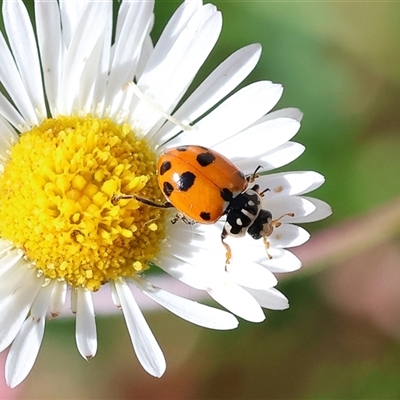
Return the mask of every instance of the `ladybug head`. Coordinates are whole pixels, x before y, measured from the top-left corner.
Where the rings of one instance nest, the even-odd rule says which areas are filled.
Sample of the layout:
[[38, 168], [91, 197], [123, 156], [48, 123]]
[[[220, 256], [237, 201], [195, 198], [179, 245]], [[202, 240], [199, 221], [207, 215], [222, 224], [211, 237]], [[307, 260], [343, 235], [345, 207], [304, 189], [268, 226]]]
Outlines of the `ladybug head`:
[[267, 210], [261, 209], [257, 217], [247, 231], [250, 236], [254, 239], [258, 239], [269, 236], [273, 231], [274, 227], [272, 219], [272, 214]]

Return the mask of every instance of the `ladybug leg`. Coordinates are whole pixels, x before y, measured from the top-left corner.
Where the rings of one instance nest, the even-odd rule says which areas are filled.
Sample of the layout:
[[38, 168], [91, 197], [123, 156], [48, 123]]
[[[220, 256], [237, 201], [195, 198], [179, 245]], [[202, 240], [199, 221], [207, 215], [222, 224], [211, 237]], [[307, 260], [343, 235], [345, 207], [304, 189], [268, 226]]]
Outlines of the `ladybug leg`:
[[111, 200], [113, 204], [115, 204], [120, 200], [126, 200], [135, 199], [139, 201], [144, 204], [154, 207], [159, 208], [170, 208], [175, 207], [169, 202], [161, 203], [157, 203], [148, 199], [139, 196], [133, 195], [114, 195]]
[[267, 188], [260, 192], [260, 186], [257, 184], [256, 184], [252, 186], [250, 190], [253, 190], [254, 191], [262, 197], [264, 197], [264, 194], [269, 191], [271, 190], [268, 188]]
[[186, 224], [191, 225], [191, 226], [196, 224], [196, 221], [190, 219], [183, 215], [181, 218], [182, 222], [184, 222]]
[[221, 234], [221, 241], [226, 250], [226, 258], [225, 267], [225, 271], [228, 271], [228, 266], [232, 257], [232, 253], [231, 248], [224, 240], [228, 235], [228, 233], [224, 227], [223, 230]]
[[173, 219], [171, 221], [172, 224], [174, 224], [179, 220], [180, 220], [184, 223], [189, 225], [193, 225], [197, 222], [188, 218], [184, 215], [181, 213], [177, 213]]
[[145, 204], [153, 207], [160, 208], [172, 208], [174, 207], [170, 202], [158, 203], [155, 202], [142, 197], [132, 195], [134, 196], [131, 197], [137, 198], [135, 199]]
[[259, 194], [261, 197], [264, 197], [264, 194], [269, 191], [271, 190], [268, 188], [264, 189], [261, 193], [260, 191]]
[[248, 183], [251, 183], [255, 181], [259, 176], [257, 173], [262, 167], [263, 166], [259, 165], [252, 174], [246, 176], [246, 179]]
[[268, 259], [272, 259], [273, 258], [271, 254], [268, 251], [270, 247], [270, 244], [268, 240], [268, 236], [263, 236], [263, 240], [265, 248], [268, 258]]
[[291, 212], [292, 213], [286, 213], [282, 215], [278, 218], [272, 221], [272, 224], [274, 228], [278, 228], [282, 223], [280, 221], [283, 217], [287, 216], [292, 217], [294, 217], [295, 214]]
[[279, 221], [285, 216], [294, 217], [294, 213], [285, 213], [278, 218], [274, 220], [273, 220], [268, 224], [268, 228], [265, 231], [263, 236], [263, 240], [267, 254], [269, 259], [273, 259], [272, 255], [270, 255], [268, 251], [270, 247], [270, 244], [268, 240], [268, 237], [273, 233], [274, 229], [279, 227], [283, 224]]

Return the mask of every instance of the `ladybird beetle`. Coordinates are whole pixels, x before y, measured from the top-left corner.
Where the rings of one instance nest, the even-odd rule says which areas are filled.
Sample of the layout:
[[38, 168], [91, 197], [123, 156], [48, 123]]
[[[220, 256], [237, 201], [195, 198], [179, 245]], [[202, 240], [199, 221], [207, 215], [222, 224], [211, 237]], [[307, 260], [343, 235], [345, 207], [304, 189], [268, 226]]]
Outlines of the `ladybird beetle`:
[[167, 199], [175, 208], [188, 218], [199, 223], [208, 224], [215, 223], [224, 213], [232, 199], [247, 188], [248, 182], [243, 173], [228, 159], [212, 150], [198, 146], [182, 146], [167, 150], [159, 157], [157, 166], [159, 186]]
[[[159, 158], [157, 163], [158, 183], [167, 201], [163, 203], [159, 203], [134, 195], [122, 195], [114, 196], [114, 202], [120, 199], [126, 199], [135, 198], [143, 203], [154, 207], [165, 208], [175, 207], [178, 211], [178, 215], [171, 221], [175, 223], [179, 218], [188, 223], [213, 224], [226, 214], [226, 220], [221, 235], [221, 240], [226, 250], [226, 266], [230, 261], [232, 255], [231, 248], [224, 240], [228, 235], [241, 237], [247, 233], [256, 240], [262, 238], [268, 253], [269, 244], [267, 238], [280, 223], [282, 216], [276, 220], [272, 220], [272, 214], [262, 207], [262, 198], [267, 189], [261, 192], [258, 184], [248, 188], [249, 183], [254, 182], [257, 177], [257, 172], [261, 166], [257, 168], [253, 174], [246, 176], [227, 158], [211, 149], [194, 145], [190, 145], [168, 149]], [[294, 216], [290, 213], [285, 215]]]

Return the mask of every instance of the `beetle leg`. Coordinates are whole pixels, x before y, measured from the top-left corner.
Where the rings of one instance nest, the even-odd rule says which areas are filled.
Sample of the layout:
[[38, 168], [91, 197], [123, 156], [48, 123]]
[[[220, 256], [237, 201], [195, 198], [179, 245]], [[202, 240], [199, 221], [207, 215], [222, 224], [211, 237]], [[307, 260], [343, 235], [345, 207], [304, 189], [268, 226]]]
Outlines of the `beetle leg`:
[[[260, 186], [258, 184], [254, 184], [256, 185], [252, 185], [254, 186], [250, 189], [256, 192], [262, 197], [264, 197], [264, 194], [269, 191], [271, 190], [268, 188], [267, 188], [260, 192]], [[250, 182], [252, 182], [251, 180]]]
[[142, 197], [134, 195], [113, 195], [111, 201], [114, 205], [115, 204], [120, 200], [126, 200], [135, 199], [139, 201], [144, 204], [154, 207], [159, 208], [170, 208], [174, 207], [170, 202], [158, 203]]
[[172, 224], [174, 224], [179, 220], [180, 220], [184, 223], [189, 225], [193, 225], [197, 222], [187, 218], [184, 214], [180, 213], [177, 213], [173, 219], [171, 221]]
[[260, 191], [259, 194], [261, 197], [264, 197], [264, 194], [269, 191], [271, 190], [268, 188], [264, 189], [261, 193]]
[[231, 248], [224, 240], [228, 235], [228, 233], [224, 227], [221, 234], [221, 241], [226, 250], [226, 258], [225, 267], [225, 271], [228, 271], [228, 266], [232, 257], [232, 253]]
[[270, 245], [269, 241], [268, 240], [268, 236], [263, 236], [263, 240], [265, 247], [266, 252], [269, 259], [272, 259], [273, 258], [271, 254], [268, 252]]
[[294, 213], [285, 213], [278, 218], [274, 220], [272, 220], [269, 225], [268, 223], [268, 228], [264, 233], [262, 237], [269, 260], [273, 258], [271, 254], [268, 251], [270, 247], [270, 242], [269, 244], [268, 238], [273, 232], [274, 229], [279, 227], [283, 224], [279, 221], [285, 216], [294, 217]]
[[246, 176], [246, 179], [248, 183], [251, 183], [255, 181], [259, 176], [257, 173], [262, 167], [263, 166], [259, 165], [252, 174]]
[[290, 213], [286, 213], [282, 215], [278, 218], [272, 221], [272, 225], [274, 228], [278, 228], [282, 223], [280, 221], [283, 217], [287, 216], [292, 217], [294, 217], [295, 214], [291, 212]]

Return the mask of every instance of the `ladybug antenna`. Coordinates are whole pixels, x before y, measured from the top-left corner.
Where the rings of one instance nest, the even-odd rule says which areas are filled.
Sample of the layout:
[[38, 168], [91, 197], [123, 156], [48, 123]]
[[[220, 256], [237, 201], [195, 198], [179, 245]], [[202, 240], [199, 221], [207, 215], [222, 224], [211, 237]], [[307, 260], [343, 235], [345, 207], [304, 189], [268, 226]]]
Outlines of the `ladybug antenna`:
[[134, 82], [130, 82], [130, 84], [132, 88], [134, 93], [139, 99], [143, 101], [157, 112], [163, 117], [179, 127], [184, 131], [189, 131], [193, 128], [189, 125], [186, 125], [171, 115], [167, 113], [159, 106], [149, 99]]

